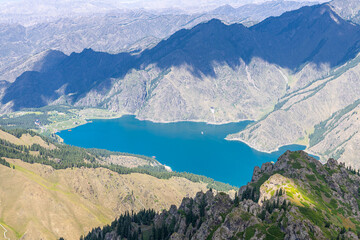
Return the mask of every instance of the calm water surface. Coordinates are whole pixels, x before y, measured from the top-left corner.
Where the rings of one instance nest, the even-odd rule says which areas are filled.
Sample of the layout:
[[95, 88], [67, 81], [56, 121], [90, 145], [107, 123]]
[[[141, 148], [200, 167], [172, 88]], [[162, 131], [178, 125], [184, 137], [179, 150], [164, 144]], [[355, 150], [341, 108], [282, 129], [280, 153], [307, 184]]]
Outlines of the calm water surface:
[[260, 166], [263, 162], [276, 161], [279, 156], [287, 150], [304, 150], [305, 146], [293, 145], [283, 147], [278, 151], [270, 154], [256, 151], [245, 144], [241, 142], [233, 141], [228, 141], [224, 139], [228, 134], [237, 132], [245, 128], [250, 122], [243, 122], [220, 125], [211, 125], [204, 123], [185, 122], [169, 123], [155, 123], [148, 121], [142, 121], [138, 120], [133, 116], [124, 116], [118, 119], [106, 120], [95, 120], [91, 123], [77, 127], [71, 131], [63, 131], [58, 134], [68, 144], [88, 148], [98, 148], [110, 150], [145, 155], [150, 157], [155, 156], [158, 161], [169, 166], [176, 171], [184, 171], [207, 176], [219, 181], [231, 184], [235, 186], [242, 186], [251, 180], [252, 173], [255, 166]]

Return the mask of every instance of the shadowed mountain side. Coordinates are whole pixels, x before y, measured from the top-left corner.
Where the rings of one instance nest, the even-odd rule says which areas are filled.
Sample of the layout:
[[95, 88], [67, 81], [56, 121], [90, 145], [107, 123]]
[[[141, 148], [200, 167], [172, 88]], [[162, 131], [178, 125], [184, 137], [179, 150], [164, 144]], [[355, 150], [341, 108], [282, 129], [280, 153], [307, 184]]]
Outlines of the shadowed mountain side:
[[266, 61], [297, 72], [305, 64], [311, 62], [318, 65], [329, 64], [331, 68], [342, 64], [355, 57], [360, 47], [360, 27], [342, 19], [325, 4], [308, 7], [304, 7], [298, 10], [285, 13], [279, 17], [271, 17], [252, 27], [248, 28], [240, 24], [227, 25], [216, 19], [198, 25], [190, 30], [180, 30], [168, 39], [161, 42], [154, 48], [144, 51], [142, 55], [142, 63], [155, 63], [160, 67], [166, 69], [174, 66], [189, 65], [196, 75], [202, 74], [214, 76], [213, 63], [227, 64], [232, 67], [239, 66], [241, 58], [247, 65], [255, 56]]
[[248, 63], [254, 55], [254, 51], [259, 48], [256, 44], [253, 34], [250, 30], [241, 24], [226, 25], [219, 20], [214, 19], [206, 23], [200, 24], [190, 30], [183, 30], [179, 31], [166, 40], [162, 41], [152, 49], [144, 51], [142, 55], [142, 61], [147, 64], [156, 63], [161, 69], [167, 69], [173, 66], [178, 67], [182, 65], [186, 65], [190, 66], [193, 73], [199, 78], [202, 74], [215, 76], [213, 65], [215, 63], [222, 64], [227, 64], [234, 68], [240, 65], [240, 58]]
[[83, 94], [94, 88], [98, 88], [98, 90], [105, 90], [111, 87], [110, 82], [110, 78], [120, 78], [124, 77], [128, 70], [134, 67], [134, 57], [127, 53], [122, 53], [114, 55], [106, 53], [96, 52], [90, 49], [86, 49], [80, 53], [73, 53], [62, 61], [54, 65], [50, 65], [45, 62], [42, 68], [39, 72], [32, 71], [23, 73], [6, 91], [6, 93], [2, 101], [5, 103], [14, 100], [14, 111], [25, 107], [39, 107], [47, 105], [48, 102], [53, 101], [65, 94], [72, 94], [72, 100], [74, 101]]
[[36, 62], [33, 68], [33, 71], [44, 72], [51, 71], [54, 66], [56, 68], [58, 64], [59, 64], [67, 58], [67, 55], [60, 51], [54, 50], [48, 50], [48, 51], [44, 57], [41, 61]]
[[346, 21], [341, 18], [327, 5], [317, 5], [310, 7], [304, 7], [295, 11], [285, 13], [279, 17], [271, 17], [249, 29], [257, 34], [256, 38], [266, 54], [258, 56], [265, 60], [296, 71], [305, 63], [312, 62], [318, 65], [323, 64], [329, 64], [331, 68], [340, 65], [355, 57], [359, 50], [360, 44], [360, 27]]
[[158, 45], [137, 55], [122, 53], [114, 55], [94, 51], [87, 49], [80, 53], [73, 53], [58, 64], [47, 68], [45, 72], [28, 72], [23, 74], [10, 86], [1, 102], [6, 103], [13, 100], [15, 110], [26, 107], [41, 107], [65, 94], [66, 95], [72, 94], [72, 103], [91, 90], [106, 91], [111, 87], [111, 78], [123, 78], [132, 69], [145, 69], [147, 65], [154, 64], [163, 70], [175, 67], [188, 66], [193, 76], [201, 78], [202, 74], [207, 76], [216, 77], [213, 64], [228, 65], [233, 68], [239, 66], [242, 60], [248, 65], [253, 58], [260, 58], [269, 63], [298, 72], [307, 63], [313, 62], [319, 66], [325, 64], [334, 67], [351, 59], [358, 53], [360, 37], [360, 26], [344, 21], [334, 13], [328, 5], [317, 5], [310, 7], [304, 7], [296, 11], [289, 12], [277, 17], [269, 18], [261, 23], [250, 28], [247, 28], [240, 24], [225, 25], [219, 20], [214, 19], [206, 23], [200, 24], [189, 30], [180, 30], [166, 40], [161, 41]]

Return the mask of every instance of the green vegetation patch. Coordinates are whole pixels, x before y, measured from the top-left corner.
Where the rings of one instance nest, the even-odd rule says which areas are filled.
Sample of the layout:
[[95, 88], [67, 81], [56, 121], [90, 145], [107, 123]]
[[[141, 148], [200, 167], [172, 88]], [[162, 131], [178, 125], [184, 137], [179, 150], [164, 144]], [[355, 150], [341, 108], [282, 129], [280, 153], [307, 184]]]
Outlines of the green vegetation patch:
[[266, 173], [264, 173], [258, 181], [254, 183], [251, 183], [251, 185], [257, 189], [260, 189], [261, 185], [270, 178], [270, 175]]
[[[360, 104], [360, 100], [356, 100], [355, 102], [340, 110], [339, 111], [334, 113], [331, 117], [324, 121], [316, 125], [315, 126], [314, 133], [309, 136], [310, 140], [309, 143], [309, 147], [311, 147], [317, 144], [321, 141], [323, 140], [327, 133], [332, 131], [338, 124], [341, 117], [350, 112], [354, 109]], [[333, 157], [336, 159], [338, 159], [338, 157], [340, 157], [343, 152], [344, 151], [341, 151], [335, 154], [337, 155]]]
[[317, 211], [310, 208], [305, 207], [301, 207], [299, 206], [298, 208], [301, 214], [302, 214], [312, 222], [316, 225], [318, 226], [322, 226], [325, 220], [322, 215], [321, 213], [317, 212]]
[[0, 164], [10, 168], [11, 166], [10, 165], [5, 159], [1, 158], [0, 159]]
[[267, 230], [267, 233], [265, 239], [284, 239], [285, 235], [278, 226], [274, 225], [270, 226]]
[[245, 240], [249, 240], [254, 236], [256, 231], [254, 226], [253, 226], [246, 228], [245, 233]]
[[249, 221], [252, 215], [251, 214], [247, 212], [243, 212], [242, 214], [241, 212], [241, 219], [245, 221]]
[[292, 167], [295, 169], [301, 169], [302, 167], [302, 165], [297, 161], [293, 163], [292, 162]]
[[300, 152], [296, 151], [295, 152], [291, 152], [290, 155], [290, 159], [291, 159], [295, 160], [300, 158], [301, 156]]
[[333, 209], [337, 209], [338, 207], [337, 201], [335, 199], [331, 199], [330, 201], [330, 205]]
[[306, 174], [306, 178], [310, 181], [316, 181], [317, 179], [315, 175], [310, 174]]

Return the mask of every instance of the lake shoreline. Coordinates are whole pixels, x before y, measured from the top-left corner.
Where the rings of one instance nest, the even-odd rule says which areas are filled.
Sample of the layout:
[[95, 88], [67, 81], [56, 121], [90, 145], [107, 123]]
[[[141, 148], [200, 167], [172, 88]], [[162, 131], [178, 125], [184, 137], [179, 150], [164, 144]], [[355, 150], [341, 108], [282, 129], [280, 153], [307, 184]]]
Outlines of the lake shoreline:
[[204, 175], [221, 182], [228, 183], [234, 186], [241, 186], [250, 181], [253, 170], [255, 166], [260, 166], [266, 162], [276, 162], [279, 156], [286, 150], [303, 150], [305, 146], [295, 145], [287, 146], [286, 149], [281, 149], [277, 152], [269, 153], [260, 152], [244, 143], [239, 141], [230, 141], [225, 139], [229, 133], [240, 131], [248, 126], [249, 122], [232, 123], [221, 125], [212, 125], [202, 122], [189, 122], [155, 123], [148, 120], [139, 120], [133, 115], [128, 115], [120, 118], [108, 120], [95, 120], [90, 124], [79, 126], [71, 131], [62, 131], [58, 135], [64, 139], [66, 144], [87, 148], [93, 148], [106, 149], [111, 151], [124, 152], [148, 156], [156, 156], [156, 160], [162, 164], [171, 167], [172, 170], [178, 172], [190, 172], [199, 175]]

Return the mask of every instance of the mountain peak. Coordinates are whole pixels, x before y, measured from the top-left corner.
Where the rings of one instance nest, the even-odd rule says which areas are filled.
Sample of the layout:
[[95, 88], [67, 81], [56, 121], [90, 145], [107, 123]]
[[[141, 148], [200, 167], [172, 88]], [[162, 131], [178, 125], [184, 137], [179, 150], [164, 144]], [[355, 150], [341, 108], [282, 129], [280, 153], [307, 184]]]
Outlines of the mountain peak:
[[229, 14], [229, 13], [231, 14], [235, 9], [235, 8], [228, 4], [226, 4], [217, 8], [210, 12], [213, 14]]

